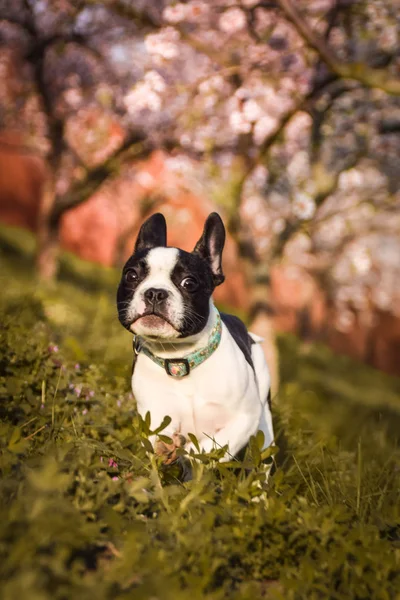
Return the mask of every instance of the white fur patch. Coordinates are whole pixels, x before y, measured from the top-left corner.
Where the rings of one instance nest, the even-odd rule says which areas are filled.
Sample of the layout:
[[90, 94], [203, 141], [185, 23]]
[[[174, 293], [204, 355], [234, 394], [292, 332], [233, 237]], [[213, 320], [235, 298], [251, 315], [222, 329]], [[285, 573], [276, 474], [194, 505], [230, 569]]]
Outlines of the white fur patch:
[[261, 343], [263, 342], [265, 338], [262, 337], [249, 331], [248, 333], [249, 335], [255, 343]]
[[132, 321], [139, 318], [145, 309], [144, 293], [151, 288], [159, 288], [168, 291], [169, 296], [166, 302], [166, 315], [172, 326], [166, 322], [154, 328], [149, 328], [145, 323], [141, 323], [140, 319], [131, 326], [132, 331], [137, 334], [145, 336], [155, 336], [165, 338], [173, 338], [179, 336], [179, 329], [182, 324], [184, 316], [183, 299], [179, 291], [173, 283], [171, 279], [172, 272], [178, 260], [179, 254], [177, 248], [169, 248], [160, 247], [150, 250], [146, 257], [146, 261], [149, 268], [149, 273], [136, 289], [133, 297], [128, 309], [128, 316]]

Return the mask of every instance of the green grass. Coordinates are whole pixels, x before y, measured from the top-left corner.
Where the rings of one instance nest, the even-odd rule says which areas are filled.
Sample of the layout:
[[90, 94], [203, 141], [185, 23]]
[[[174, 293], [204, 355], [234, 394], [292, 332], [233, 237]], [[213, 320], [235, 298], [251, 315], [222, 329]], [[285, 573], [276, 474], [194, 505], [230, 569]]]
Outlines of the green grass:
[[[398, 440], [400, 429], [400, 381], [335, 355], [323, 346], [304, 347], [288, 335], [279, 340], [283, 384], [274, 404], [274, 415], [279, 437], [281, 466], [266, 485], [256, 439], [244, 463], [251, 470], [220, 465], [212, 454], [195, 467], [193, 482], [181, 483], [174, 468], [164, 469], [146, 449], [146, 424], [139, 421], [130, 391], [131, 337], [117, 322], [114, 298], [119, 274], [64, 256], [59, 283], [45, 287], [38, 284], [33, 274], [33, 241], [25, 232], [0, 229], [1, 284], [0, 369], [0, 561], [1, 597], [6, 600], [107, 599], [286, 599], [400, 599], [400, 454]], [[255, 502], [251, 499], [261, 491], [256, 481], [267, 491], [267, 501]]]

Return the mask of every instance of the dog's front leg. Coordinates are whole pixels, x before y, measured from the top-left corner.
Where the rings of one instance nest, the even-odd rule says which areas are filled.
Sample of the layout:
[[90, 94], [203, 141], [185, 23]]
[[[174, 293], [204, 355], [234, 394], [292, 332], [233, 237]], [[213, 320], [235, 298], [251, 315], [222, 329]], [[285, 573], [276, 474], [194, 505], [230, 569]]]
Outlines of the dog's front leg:
[[[228, 449], [221, 461], [229, 461], [247, 444], [251, 436], [257, 432], [261, 411], [261, 404], [259, 410], [249, 413], [239, 413], [233, 418], [212, 437], [207, 435], [204, 431], [204, 436], [199, 442], [202, 451], [209, 452], [216, 448], [218, 449], [228, 445]], [[190, 446], [186, 448], [190, 451]]]
[[153, 443], [153, 447], [156, 455], [162, 458], [163, 462], [166, 464], [171, 464], [176, 461], [178, 457], [176, 453], [177, 449], [184, 448], [186, 443], [186, 439], [183, 435], [179, 433], [175, 433], [170, 436], [172, 441], [170, 444], [157, 438]]

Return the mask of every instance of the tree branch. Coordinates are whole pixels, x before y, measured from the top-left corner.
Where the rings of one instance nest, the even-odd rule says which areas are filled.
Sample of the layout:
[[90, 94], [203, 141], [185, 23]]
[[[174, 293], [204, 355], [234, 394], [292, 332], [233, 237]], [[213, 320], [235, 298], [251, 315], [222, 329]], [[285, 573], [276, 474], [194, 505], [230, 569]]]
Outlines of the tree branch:
[[367, 87], [380, 89], [391, 95], [400, 96], [400, 79], [395, 79], [390, 77], [385, 69], [373, 69], [362, 63], [353, 63], [347, 64], [341, 63], [330, 48], [326, 45], [324, 40], [313, 31], [290, 0], [277, 0], [286, 16], [293, 24], [301, 36], [310, 48], [316, 51], [319, 56], [323, 61], [336, 76], [347, 79], [352, 79], [361, 83]]
[[64, 195], [56, 198], [49, 217], [50, 226], [54, 228], [58, 225], [61, 218], [66, 211], [76, 207], [96, 192], [107, 179], [117, 173], [122, 164], [131, 159], [145, 158], [154, 149], [145, 139], [136, 134], [132, 136], [128, 137], [124, 143], [110, 158], [100, 165], [88, 171], [84, 179], [75, 184], [71, 190]]
[[[129, 4], [120, 0], [103, 0], [102, 5], [111, 11], [120, 16], [136, 22], [141, 25], [156, 28], [160, 27], [161, 21], [151, 16], [149, 12], [135, 8], [133, 3]], [[88, 0], [87, 5], [94, 5], [98, 4], [97, 0]]]

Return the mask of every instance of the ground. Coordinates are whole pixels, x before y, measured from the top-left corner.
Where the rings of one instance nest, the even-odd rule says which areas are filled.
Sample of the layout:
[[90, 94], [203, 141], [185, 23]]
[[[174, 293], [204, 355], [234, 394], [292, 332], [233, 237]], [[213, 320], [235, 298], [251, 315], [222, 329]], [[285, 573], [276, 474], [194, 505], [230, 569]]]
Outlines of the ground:
[[[1, 291], [0, 307], [0, 417], [0, 572], [3, 600], [114, 599], [207, 600], [264, 598], [292, 600], [307, 598], [386, 600], [400, 598], [400, 451], [398, 441], [400, 429], [400, 381], [338, 356], [321, 346], [304, 346], [290, 336], [280, 340], [282, 386], [278, 397], [273, 399], [275, 421], [281, 448], [278, 459], [281, 466], [266, 485], [259, 448], [262, 440], [254, 439], [244, 463], [222, 465], [210, 454], [197, 464], [192, 482], [182, 483], [173, 467], [164, 468], [150, 451], [148, 439], [149, 423], [139, 421], [130, 391], [131, 336], [118, 324], [114, 299], [118, 276], [114, 271], [96, 268], [64, 255], [58, 284], [39, 286], [33, 271], [33, 241], [26, 233], [0, 229]], [[254, 502], [261, 489], [254, 482], [260, 480], [265, 498]]]

